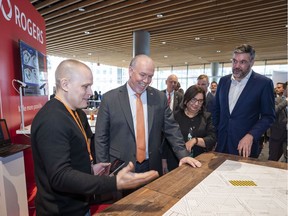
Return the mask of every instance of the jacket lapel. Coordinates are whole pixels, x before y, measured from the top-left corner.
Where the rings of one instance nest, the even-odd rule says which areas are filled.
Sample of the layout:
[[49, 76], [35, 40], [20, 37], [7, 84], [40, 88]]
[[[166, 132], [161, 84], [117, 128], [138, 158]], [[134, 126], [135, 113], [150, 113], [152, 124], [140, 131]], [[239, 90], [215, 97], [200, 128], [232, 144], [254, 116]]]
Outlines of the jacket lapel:
[[126, 84], [119, 89], [118, 96], [119, 103], [122, 110], [125, 118], [130, 129], [133, 133], [134, 134], [135, 134], [133, 122], [131, 109], [130, 107], [130, 103], [128, 95], [128, 93], [127, 89]]
[[153, 88], [148, 87], [147, 90], [147, 107], [148, 123], [148, 134], [150, 134], [154, 118], [155, 112], [153, 104], [154, 98], [154, 93], [152, 89]]

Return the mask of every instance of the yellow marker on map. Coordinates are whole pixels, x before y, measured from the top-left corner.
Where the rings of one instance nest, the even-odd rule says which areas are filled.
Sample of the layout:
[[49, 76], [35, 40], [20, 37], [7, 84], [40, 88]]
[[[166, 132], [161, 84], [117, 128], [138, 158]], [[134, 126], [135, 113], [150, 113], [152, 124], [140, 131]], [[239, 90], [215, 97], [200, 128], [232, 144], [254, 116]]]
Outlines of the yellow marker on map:
[[255, 182], [250, 180], [230, 180], [229, 182], [234, 186], [257, 186]]

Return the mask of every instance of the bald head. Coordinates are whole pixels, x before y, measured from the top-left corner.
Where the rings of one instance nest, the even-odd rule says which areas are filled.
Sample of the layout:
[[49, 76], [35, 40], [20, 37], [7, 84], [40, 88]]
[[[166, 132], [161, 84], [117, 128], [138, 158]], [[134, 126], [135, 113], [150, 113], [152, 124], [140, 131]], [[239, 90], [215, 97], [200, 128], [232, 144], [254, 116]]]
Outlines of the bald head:
[[131, 88], [137, 93], [142, 94], [140, 93], [144, 92], [151, 82], [154, 75], [154, 72], [155, 68], [153, 60], [148, 56], [144, 55], [138, 55], [132, 59], [129, 66], [129, 78], [128, 83]]
[[62, 61], [58, 66], [55, 72], [56, 90], [60, 88], [61, 85], [60, 84], [61, 79], [65, 78], [66, 79], [73, 79], [75, 76], [80, 75], [79, 71], [80, 71], [82, 67], [85, 70], [89, 70], [90, 72], [90, 68], [88, 66], [81, 62], [77, 60], [72, 59], [69, 59]]
[[71, 59], [69, 59], [61, 62], [58, 66], [55, 72], [56, 88], [56, 97], [59, 99], [72, 109], [74, 110], [78, 108], [83, 108], [87, 107], [88, 99], [93, 93], [91, 89], [93, 82], [93, 77], [91, 69], [83, 63], [79, 61]]
[[166, 81], [166, 85], [167, 85], [166, 91], [170, 92], [169, 93], [176, 89], [177, 88], [178, 78], [175, 74], [170, 74], [172, 75], [169, 75]]

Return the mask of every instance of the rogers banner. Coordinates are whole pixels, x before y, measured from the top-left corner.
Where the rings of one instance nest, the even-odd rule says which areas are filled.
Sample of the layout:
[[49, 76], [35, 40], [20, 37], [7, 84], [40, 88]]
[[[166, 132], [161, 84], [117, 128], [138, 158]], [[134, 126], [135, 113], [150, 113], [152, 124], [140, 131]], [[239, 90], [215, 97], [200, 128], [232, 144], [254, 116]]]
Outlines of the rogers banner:
[[[43, 18], [28, 0], [0, 0], [0, 27], [2, 30], [0, 36], [0, 114], [0, 118], [6, 118], [12, 138], [16, 136], [16, 132], [20, 127], [21, 118], [20, 111], [20, 106], [19, 83], [11, 81], [14, 79], [23, 81], [21, 66], [21, 61], [19, 43], [20, 40], [28, 44], [46, 56], [46, 37], [45, 22]], [[23, 96], [23, 105], [25, 125], [31, 124], [32, 121], [35, 115], [47, 101], [49, 93], [47, 87], [47, 95], [39, 96]], [[48, 87], [47, 80], [42, 80], [46, 82], [46, 86]], [[14, 83], [15, 89], [13, 87]]]

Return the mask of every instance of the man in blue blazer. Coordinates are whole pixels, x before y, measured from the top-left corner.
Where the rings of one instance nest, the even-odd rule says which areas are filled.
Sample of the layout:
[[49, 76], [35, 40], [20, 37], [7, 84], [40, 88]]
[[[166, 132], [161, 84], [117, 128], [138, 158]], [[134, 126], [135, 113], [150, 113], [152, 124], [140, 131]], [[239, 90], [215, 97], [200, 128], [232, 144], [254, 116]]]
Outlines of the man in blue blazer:
[[244, 157], [258, 157], [260, 152], [259, 145], [259, 140], [262, 134], [268, 129], [275, 119], [275, 106], [272, 80], [264, 76], [254, 72], [252, 68], [255, 58], [255, 51], [252, 46], [244, 44], [238, 47], [234, 50], [232, 62], [232, 74], [225, 76], [220, 79], [216, 94], [213, 120], [217, 130], [217, 145], [215, 150], [218, 152], [240, 155]]
[[[180, 164], [187, 163], [194, 167], [200, 167], [201, 163], [194, 159], [189, 157], [189, 153], [186, 149], [184, 141], [178, 125], [174, 119], [173, 114], [168, 105], [166, 95], [162, 92], [149, 86], [152, 80], [155, 66], [151, 58], [145, 55], [138, 55], [132, 59], [129, 68], [129, 81], [124, 85], [108, 92], [103, 95], [97, 117], [97, 121], [95, 131], [95, 143], [96, 161], [107, 162], [112, 161], [116, 158], [122, 159], [127, 163], [131, 160], [135, 165], [135, 172], [144, 172], [148, 170], [154, 169], [162, 173], [161, 148], [161, 139], [162, 131], [169, 142], [173, 150], [180, 161]], [[144, 161], [137, 161], [136, 156], [137, 152], [136, 141], [136, 94], [141, 94], [141, 100], [143, 104], [145, 129], [145, 139], [146, 149], [145, 147], [146, 156]]]

